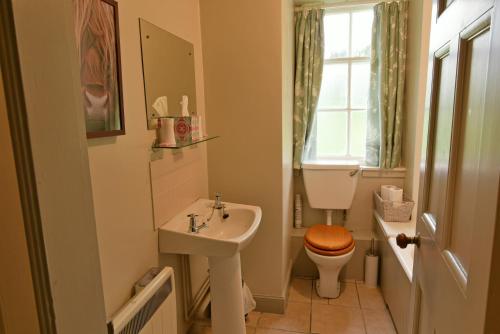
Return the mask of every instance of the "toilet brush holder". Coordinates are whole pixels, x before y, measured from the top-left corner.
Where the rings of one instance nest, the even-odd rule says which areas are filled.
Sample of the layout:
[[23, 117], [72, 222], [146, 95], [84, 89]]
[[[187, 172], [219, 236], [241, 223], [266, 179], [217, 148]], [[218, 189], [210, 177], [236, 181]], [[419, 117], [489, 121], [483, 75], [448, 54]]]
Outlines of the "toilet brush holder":
[[375, 242], [373, 238], [371, 242], [371, 247], [370, 251], [366, 254], [365, 259], [365, 273], [364, 278], [365, 286], [375, 288], [378, 286], [378, 270], [379, 258], [377, 254], [375, 254], [374, 246]]

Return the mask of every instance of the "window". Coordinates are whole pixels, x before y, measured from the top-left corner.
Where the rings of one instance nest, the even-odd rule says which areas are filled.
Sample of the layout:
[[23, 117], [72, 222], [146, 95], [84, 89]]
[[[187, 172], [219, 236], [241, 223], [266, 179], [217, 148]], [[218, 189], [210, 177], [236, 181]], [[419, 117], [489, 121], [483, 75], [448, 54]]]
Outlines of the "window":
[[371, 37], [373, 15], [372, 8], [344, 9], [340, 11], [327, 12], [324, 19], [325, 37], [325, 55], [322, 84], [318, 106], [308, 146], [307, 158], [315, 160], [354, 159], [364, 162], [367, 121], [367, 110], [369, 89], [370, 69]]

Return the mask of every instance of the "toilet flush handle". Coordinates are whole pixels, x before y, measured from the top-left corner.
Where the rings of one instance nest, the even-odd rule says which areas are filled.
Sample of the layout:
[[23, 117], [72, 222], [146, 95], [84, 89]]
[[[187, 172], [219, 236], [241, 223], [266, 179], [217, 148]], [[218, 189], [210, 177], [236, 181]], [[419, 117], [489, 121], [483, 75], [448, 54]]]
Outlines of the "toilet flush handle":
[[360, 170], [359, 167], [358, 169], [351, 171], [349, 175], [352, 177], [356, 175]]

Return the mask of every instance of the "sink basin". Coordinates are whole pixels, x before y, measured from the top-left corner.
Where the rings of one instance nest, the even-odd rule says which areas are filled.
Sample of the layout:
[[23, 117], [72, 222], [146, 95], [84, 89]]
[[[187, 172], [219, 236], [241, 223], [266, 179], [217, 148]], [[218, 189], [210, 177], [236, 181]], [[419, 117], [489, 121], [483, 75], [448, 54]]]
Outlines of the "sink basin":
[[[224, 203], [226, 207], [225, 212], [230, 215], [226, 219], [222, 219], [221, 214], [221, 210], [215, 210], [212, 217], [209, 222], [208, 219], [212, 212], [213, 201], [205, 199], [199, 199], [183, 211], [170, 220], [159, 229], [159, 244], [160, 252], [165, 253], [183, 254], [211, 256], [230, 256], [235, 254], [245, 248], [252, 240], [260, 224], [262, 213], [260, 207], [231, 203]], [[189, 218], [186, 216], [191, 213], [198, 214], [197, 221], [199, 226], [206, 221], [208, 227], [202, 229], [197, 233], [191, 233], [189, 230]]]

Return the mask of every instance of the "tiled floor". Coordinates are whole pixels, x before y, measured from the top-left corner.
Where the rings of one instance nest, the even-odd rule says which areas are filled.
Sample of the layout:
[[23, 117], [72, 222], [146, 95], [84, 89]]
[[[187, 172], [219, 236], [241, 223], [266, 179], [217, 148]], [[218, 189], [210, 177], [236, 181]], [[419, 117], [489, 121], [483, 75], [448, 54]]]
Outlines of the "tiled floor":
[[[289, 334], [302, 333], [325, 334], [396, 334], [395, 330], [379, 289], [367, 288], [362, 282], [342, 283], [340, 297], [336, 299], [323, 299], [318, 297], [313, 286], [314, 281], [310, 279], [293, 278], [289, 294], [289, 302], [285, 314], [281, 315], [266, 313], [252, 312], [247, 320], [247, 334]], [[210, 334], [212, 330], [208, 326], [202, 328], [201, 334]]]

